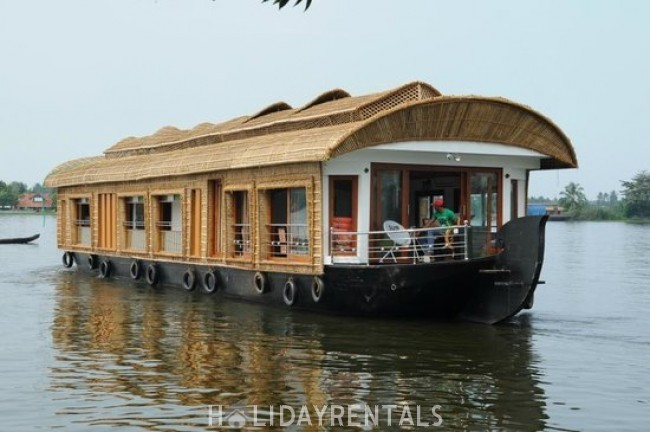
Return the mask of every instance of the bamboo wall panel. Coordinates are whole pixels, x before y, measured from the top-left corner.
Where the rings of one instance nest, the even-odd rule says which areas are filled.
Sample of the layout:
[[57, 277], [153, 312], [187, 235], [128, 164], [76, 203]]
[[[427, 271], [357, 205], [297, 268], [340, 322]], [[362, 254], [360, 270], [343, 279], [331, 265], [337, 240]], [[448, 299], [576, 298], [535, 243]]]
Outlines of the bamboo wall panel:
[[[95, 239], [99, 234], [100, 201], [109, 213], [108, 206], [114, 206], [112, 222], [116, 228], [115, 234], [107, 231], [100, 235], [109, 237], [114, 235], [116, 254], [124, 256], [201, 263], [227, 265], [269, 271], [277, 271], [279, 267], [288, 271], [307, 274], [322, 274], [322, 234], [320, 213], [322, 209], [320, 164], [313, 163], [270, 168], [259, 168], [224, 172], [140, 182], [109, 183], [98, 186], [78, 186], [59, 189], [59, 201], [68, 201], [67, 211], [63, 211], [65, 218], [77, 211], [72, 204], [72, 197], [88, 196], [89, 191], [94, 191], [97, 198], [90, 200], [91, 220]], [[211, 235], [209, 231], [210, 200], [202, 197], [208, 197], [209, 184], [218, 184], [221, 200], [217, 209], [221, 223], [218, 235], [222, 240], [222, 251], [232, 252], [233, 236], [228, 227], [232, 223], [233, 207], [228, 191], [239, 190], [248, 190], [251, 239], [260, 241], [259, 232], [264, 219], [259, 216], [260, 204], [257, 191], [275, 187], [305, 187], [307, 191], [307, 212], [311, 230], [311, 254], [309, 263], [286, 262], [276, 265], [260, 264], [261, 258], [259, 246], [254, 246], [249, 260], [234, 259], [227, 254], [212, 256], [208, 249]], [[157, 253], [160, 247], [156, 224], [160, 217], [159, 195], [181, 195], [183, 214], [183, 225], [185, 233], [189, 233], [193, 224], [201, 228], [190, 235], [182, 236], [186, 245], [179, 256]], [[126, 250], [122, 227], [125, 221], [126, 207], [124, 199], [132, 196], [144, 196], [145, 226], [148, 242], [146, 251]], [[76, 246], [68, 235], [61, 246], [68, 250], [83, 249]], [[259, 184], [262, 189], [257, 188], [256, 178], [267, 180]], [[101, 251], [98, 243], [92, 246], [100, 255]], [[105, 197], [111, 193], [113, 201]], [[195, 256], [196, 244], [200, 248]]]
[[67, 200], [59, 200], [57, 204], [57, 244], [58, 248], [62, 248], [66, 243], [66, 241], [68, 230], [67, 222], [68, 218], [67, 204]]
[[98, 198], [97, 221], [98, 225], [97, 230], [97, 247], [101, 249], [112, 250], [116, 250], [117, 231], [116, 227], [117, 223], [116, 196], [114, 193], [99, 193]]

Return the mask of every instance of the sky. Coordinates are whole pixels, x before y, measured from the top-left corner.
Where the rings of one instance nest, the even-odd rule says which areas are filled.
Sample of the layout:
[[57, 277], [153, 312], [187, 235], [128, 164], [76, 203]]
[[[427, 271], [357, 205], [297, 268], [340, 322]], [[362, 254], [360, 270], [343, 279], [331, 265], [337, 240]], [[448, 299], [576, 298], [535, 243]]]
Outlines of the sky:
[[386, 90], [414, 80], [426, 81], [445, 94], [499, 96], [527, 105], [552, 119], [571, 140], [578, 155], [579, 169], [533, 172], [528, 195], [557, 197], [568, 182], [578, 182], [592, 200], [600, 192], [621, 191], [621, 182], [650, 167], [650, 146], [646, 132], [650, 111], [650, 1], [547, 0], [444, 0], [315, 0], [306, 12], [302, 6], [278, 8], [257, 0], [0, 0], [0, 180], [39, 184], [56, 165], [75, 158], [98, 155], [124, 137], [149, 135], [167, 124], [186, 129], [203, 122], [219, 123], [241, 115], [250, 115], [278, 100], [300, 107], [328, 89], [343, 88], [354, 96]]

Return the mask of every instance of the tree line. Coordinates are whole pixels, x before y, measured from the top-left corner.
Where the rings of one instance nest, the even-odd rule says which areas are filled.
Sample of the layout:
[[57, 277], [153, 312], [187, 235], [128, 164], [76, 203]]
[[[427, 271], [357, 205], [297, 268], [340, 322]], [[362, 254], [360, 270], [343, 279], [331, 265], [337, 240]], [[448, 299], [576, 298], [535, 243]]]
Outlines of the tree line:
[[650, 173], [643, 171], [638, 173], [630, 180], [621, 182], [622, 188], [619, 195], [616, 191], [606, 192], [599, 192], [595, 200], [588, 200], [581, 185], [573, 182], [569, 183], [560, 194], [559, 200], [554, 200], [544, 197], [530, 197], [528, 201], [544, 204], [558, 203], [573, 219], [582, 220], [620, 220], [624, 219], [635, 220], [650, 220]]
[[48, 193], [53, 198], [53, 204], [56, 200], [56, 194], [54, 189], [46, 188], [39, 183], [37, 183], [30, 188], [24, 183], [15, 181], [8, 183], [0, 180], [0, 208], [12, 208], [16, 206], [21, 196], [26, 193], [36, 193], [43, 194]]

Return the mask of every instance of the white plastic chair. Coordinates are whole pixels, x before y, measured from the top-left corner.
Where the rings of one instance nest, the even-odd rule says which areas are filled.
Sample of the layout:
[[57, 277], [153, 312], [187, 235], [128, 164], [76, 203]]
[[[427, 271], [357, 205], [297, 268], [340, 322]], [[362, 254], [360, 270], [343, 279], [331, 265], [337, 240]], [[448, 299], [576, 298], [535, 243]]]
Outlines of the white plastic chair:
[[391, 220], [386, 220], [383, 224], [383, 228], [387, 235], [393, 243], [392, 247], [389, 249], [379, 261], [381, 264], [388, 256], [392, 257], [393, 261], [398, 262], [394, 254], [402, 247], [410, 246], [412, 239], [410, 235], [401, 224]]

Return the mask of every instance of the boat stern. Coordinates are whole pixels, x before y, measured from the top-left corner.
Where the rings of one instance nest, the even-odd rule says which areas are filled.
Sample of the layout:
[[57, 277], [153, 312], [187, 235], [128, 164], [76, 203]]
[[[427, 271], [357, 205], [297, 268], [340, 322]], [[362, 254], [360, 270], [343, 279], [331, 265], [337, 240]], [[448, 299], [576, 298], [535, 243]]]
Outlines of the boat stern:
[[544, 258], [545, 228], [548, 216], [528, 216], [512, 220], [503, 226], [496, 236], [496, 245], [501, 252], [497, 255], [494, 268], [480, 270], [480, 283], [475, 288], [468, 303], [460, 315], [464, 319], [484, 323], [493, 324], [506, 320], [516, 314], [523, 309], [532, 307], [534, 293], [538, 284]]

